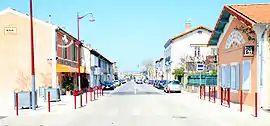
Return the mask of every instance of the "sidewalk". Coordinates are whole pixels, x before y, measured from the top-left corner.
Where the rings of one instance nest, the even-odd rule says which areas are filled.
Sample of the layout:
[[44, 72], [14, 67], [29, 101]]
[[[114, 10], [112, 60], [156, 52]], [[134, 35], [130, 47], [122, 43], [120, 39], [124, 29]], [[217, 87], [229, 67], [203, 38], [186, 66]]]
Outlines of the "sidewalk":
[[[56, 114], [74, 111], [74, 96], [72, 95], [67, 95], [69, 96], [63, 95], [61, 95], [61, 101], [57, 102], [50, 102], [50, 113], [54, 113]], [[36, 115], [49, 113], [48, 110], [48, 102], [46, 102], [45, 103], [44, 98], [38, 97], [38, 108], [35, 109], [37, 110], [27, 109], [19, 109], [19, 116], [23, 116]], [[0, 120], [1, 122], [1, 117], [5, 117], [7, 118], [12, 117], [16, 117], [16, 110], [12, 107], [8, 107], [10, 108], [4, 108], [7, 110], [4, 112], [1, 111], [0, 116]], [[87, 104], [86, 103], [86, 93], [82, 94], [82, 106], [86, 106], [88, 104], [95, 101], [94, 98], [94, 94], [92, 91], [92, 101], [90, 101], [90, 92], [87, 92]], [[80, 96], [76, 96], [76, 109], [78, 109], [81, 107], [80, 104]], [[104, 95], [102, 96], [99, 94], [98, 98], [96, 95], [96, 100], [100, 100], [103, 97], [107, 95], [109, 95], [110, 92], [104, 91]], [[4, 105], [3, 107], [5, 107]]]
[[[213, 97], [210, 98], [210, 102], [209, 102], [209, 98], [210, 97], [206, 96], [204, 101], [204, 97], [202, 97], [201, 101], [207, 102], [210, 104], [212, 104], [216, 106], [221, 106], [229, 109], [233, 111], [241, 113], [240, 110], [240, 104], [236, 103], [230, 102], [230, 108], [228, 108], [227, 102], [224, 102], [223, 100], [223, 105], [221, 105], [221, 100], [217, 98], [216, 99], [216, 103], [213, 102]], [[254, 114], [255, 116], [255, 108], [250, 106], [244, 105], [242, 105], [242, 113], [248, 115], [253, 116], [255, 119]], [[270, 113], [266, 112], [266, 111], [259, 108], [258, 109], [258, 117], [256, 118], [261, 119], [265, 121], [268, 121], [270, 117]], [[189, 95], [195, 98], [200, 99], [200, 97], [199, 93], [192, 93], [184, 91], [183, 90], [183, 94], [188, 95]]]

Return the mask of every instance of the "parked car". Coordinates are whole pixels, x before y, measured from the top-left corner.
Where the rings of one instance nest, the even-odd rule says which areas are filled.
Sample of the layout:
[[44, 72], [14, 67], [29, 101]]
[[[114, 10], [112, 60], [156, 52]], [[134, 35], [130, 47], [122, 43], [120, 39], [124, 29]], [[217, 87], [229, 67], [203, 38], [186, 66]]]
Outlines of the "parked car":
[[166, 80], [160, 80], [158, 84], [158, 89], [164, 89], [164, 88], [168, 81]]
[[120, 79], [121, 84], [123, 84], [127, 83], [127, 80], [126, 79], [122, 79], [121, 81]]
[[155, 80], [154, 83], [154, 87], [158, 88], [159, 84], [159, 80]]
[[168, 93], [170, 89], [170, 92], [177, 92], [181, 93], [181, 90], [183, 86], [184, 85], [179, 82], [181, 81], [172, 81], [170, 82], [166, 84], [165, 84], [164, 88], [164, 92]]
[[153, 80], [148, 80], [148, 84], [152, 84], [153, 82]]
[[143, 84], [143, 81], [140, 79], [139, 79], [135, 82], [138, 84]]
[[103, 90], [114, 90], [116, 87], [112, 81], [105, 81], [103, 85]]
[[119, 80], [114, 80], [113, 82], [115, 86], [120, 86], [121, 84]]

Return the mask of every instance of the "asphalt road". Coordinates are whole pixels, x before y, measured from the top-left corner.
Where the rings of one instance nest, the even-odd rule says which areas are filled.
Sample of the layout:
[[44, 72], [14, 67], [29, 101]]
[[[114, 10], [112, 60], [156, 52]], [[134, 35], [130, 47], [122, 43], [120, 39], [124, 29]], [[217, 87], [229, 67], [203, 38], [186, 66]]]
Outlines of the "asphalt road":
[[107, 92], [107, 95], [95, 101], [90, 103], [86, 106], [75, 110], [70, 109], [65, 111], [37, 114], [31, 114], [24, 116], [14, 117], [10, 117], [3, 119], [0, 125], [17, 126], [17, 125], [24, 126], [77, 126], [81, 125], [88, 126], [166, 126], [164, 125], [173, 126], [245, 126], [254, 126], [258, 125], [263, 126], [269, 126], [269, 123], [254, 119], [252, 116], [237, 112], [231, 111], [227, 108], [215, 106], [199, 99], [193, 95], [184, 93], [186, 92], [174, 94], [166, 94], [162, 91], [155, 88], [149, 85], [141, 84], [137, 84], [130, 82], [123, 85], [111, 92]]

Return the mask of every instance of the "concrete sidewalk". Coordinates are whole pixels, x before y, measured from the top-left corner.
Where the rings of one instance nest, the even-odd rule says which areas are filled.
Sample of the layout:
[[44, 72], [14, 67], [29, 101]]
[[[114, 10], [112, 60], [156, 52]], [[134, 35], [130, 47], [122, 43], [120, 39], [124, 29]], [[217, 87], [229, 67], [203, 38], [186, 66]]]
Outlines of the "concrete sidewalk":
[[[204, 97], [202, 97], [201, 101], [209, 103], [211, 105], [212, 104], [216, 106], [222, 106], [222, 107], [230, 109], [232, 111], [238, 112], [241, 113], [240, 110], [240, 104], [236, 103], [230, 102], [230, 108], [228, 108], [228, 103], [223, 101], [223, 105], [221, 105], [221, 100], [217, 98], [216, 99], [216, 103], [214, 103], [213, 97], [210, 98], [210, 102], [209, 102], [209, 98], [210, 97], [206, 96], [204, 101]], [[242, 106], [242, 113], [248, 115], [253, 116], [254, 118], [255, 112], [255, 108], [251, 106], [243, 105]], [[270, 117], [270, 113], [266, 112], [266, 111], [259, 108], [258, 109], [258, 117], [256, 118], [262, 119], [266, 121], [267, 119], [267, 122]], [[199, 93], [192, 93], [184, 91], [183, 90], [183, 94], [188, 95], [195, 98], [200, 99], [200, 97]]]

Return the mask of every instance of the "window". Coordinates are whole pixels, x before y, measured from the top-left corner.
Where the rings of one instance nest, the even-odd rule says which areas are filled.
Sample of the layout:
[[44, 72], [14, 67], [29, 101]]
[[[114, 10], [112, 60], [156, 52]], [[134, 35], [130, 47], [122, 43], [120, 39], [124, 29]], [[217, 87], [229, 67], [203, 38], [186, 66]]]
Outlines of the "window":
[[78, 46], [74, 45], [75, 47], [74, 46], [75, 50], [75, 55], [74, 58], [75, 56], [75, 61], [78, 61]]
[[[67, 48], [62, 48], [62, 58], [66, 59], [67, 57]], [[64, 40], [62, 40], [62, 45], [65, 46], [66, 44]]]
[[234, 90], [235, 90], [236, 84], [236, 67], [237, 66], [233, 65], [231, 67], [231, 89]]
[[202, 31], [199, 31], [196, 33], [201, 34], [202, 34]]
[[240, 67], [239, 63], [232, 63], [231, 66], [231, 90], [240, 90], [240, 68], [239, 65]]
[[71, 56], [73, 61], [75, 61], [75, 57], [76, 59], [75, 54], [75, 47], [76, 47], [74, 43], [71, 45]]
[[194, 56], [196, 57], [200, 57], [200, 47], [199, 46], [195, 46], [194, 49]]
[[248, 92], [251, 88], [251, 61], [249, 60], [244, 60], [242, 63], [242, 90], [248, 90]]

